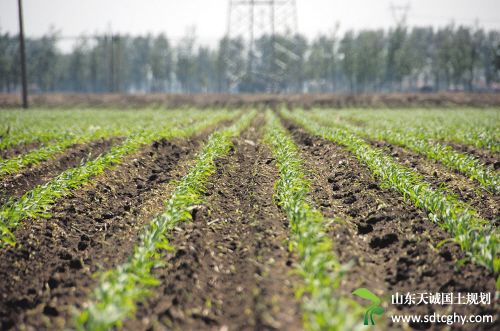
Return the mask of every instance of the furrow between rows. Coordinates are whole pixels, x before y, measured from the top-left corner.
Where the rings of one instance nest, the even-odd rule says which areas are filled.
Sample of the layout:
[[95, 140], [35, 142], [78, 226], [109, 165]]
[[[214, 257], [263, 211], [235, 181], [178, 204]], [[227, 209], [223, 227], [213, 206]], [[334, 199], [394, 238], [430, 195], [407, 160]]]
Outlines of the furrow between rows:
[[156, 286], [162, 283], [153, 274], [154, 268], [162, 265], [162, 254], [173, 249], [168, 240], [169, 233], [181, 223], [192, 219], [191, 211], [202, 202], [202, 194], [205, 190], [206, 181], [216, 170], [215, 161], [229, 153], [232, 146], [232, 139], [240, 135], [241, 131], [247, 127], [256, 113], [252, 112], [245, 115], [230, 127], [217, 131], [211, 135], [196, 156], [194, 164], [176, 185], [170, 198], [166, 203], [163, 212], [159, 214], [149, 221], [141, 233], [138, 242], [134, 247], [126, 262], [106, 272], [100, 274], [99, 281], [88, 302], [85, 303], [76, 320], [76, 328], [81, 329], [105, 330], [122, 325], [123, 321], [130, 317], [135, 313], [137, 305], [152, 295], [152, 286]]
[[44, 184], [36, 187], [18, 199], [12, 199], [0, 208], [0, 246], [7, 245], [15, 245], [15, 237], [12, 232], [27, 218], [47, 218], [51, 215], [50, 211], [55, 201], [69, 194], [74, 190], [90, 182], [92, 178], [102, 173], [107, 169], [115, 165], [120, 164], [123, 158], [135, 152], [144, 146], [158, 139], [164, 138], [187, 137], [194, 135], [199, 131], [215, 125], [221, 121], [233, 119], [237, 114], [221, 114], [202, 120], [182, 128], [175, 128], [175, 123], [168, 124], [161, 131], [140, 133], [127, 138], [123, 143], [112, 148], [106, 153], [76, 168], [67, 169], [56, 177]]
[[[20, 329], [23, 325], [40, 329], [61, 329], [68, 326], [72, 318], [71, 306], [80, 307], [85, 298], [89, 295], [97, 280], [91, 276], [95, 272], [112, 267], [124, 261], [134, 246], [139, 231], [144, 223], [144, 218], [140, 217], [142, 206], [155, 197], [155, 189], [176, 178], [171, 175], [180, 163], [189, 158], [198, 145], [198, 139], [191, 140], [158, 141], [129, 156], [117, 167], [100, 175], [92, 183], [64, 198], [55, 205], [50, 219], [29, 219], [15, 234], [21, 248], [8, 247], [0, 252], [0, 278], [7, 280], [1, 284], [0, 324], [4, 329], [14, 325]], [[152, 212], [161, 210], [161, 205], [149, 210]]]
[[40, 147], [41, 143], [36, 141], [28, 141], [26, 142], [21, 142], [15, 145], [1, 149], [0, 150], [0, 162], [4, 161], [3, 160], [19, 156], [20, 155], [25, 154], [31, 151]]
[[497, 277], [500, 268], [500, 234], [491, 222], [481, 218], [477, 214], [470, 206], [442, 191], [432, 189], [431, 185], [420, 178], [416, 172], [402, 165], [389, 156], [385, 155], [382, 151], [371, 146], [358, 136], [347, 130], [329, 128], [320, 125], [306, 116], [300, 117], [287, 111], [282, 111], [283, 116], [299, 124], [312, 134], [337, 143], [347, 148], [357, 159], [370, 168], [370, 170], [385, 187], [393, 189], [401, 194], [404, 199], [410, 201], [416, 206], [426, 211], [431, 220], [450, 233], [451, 240], [460, 245], [469, 258], [493, 271]]
[[234, 141], [234, 148], [230, 154], [217, 160], [217, 170], [207, 184], [204, 203], [192, 211], [193, 222], [179, 224], [169, 236], [170, 244], [176, 249], [163, 257], [164, 267], [156, 269], [154, 275], [162, 283], [155, 291], [155, 296], [139, 307], [135, 320], [125, 323], [125, 330], [144, 330], [154, 326], [183, 330], [227, 329], [232, 330], [269, 330], [276, 329], [297, 330], [302, 328], [299, 302], [294, 297], [293, 281], [296, 277], [291, 276], [295, 258], [286, 250], [287, 225], [283, 216], [271, 199], [277, 175], [269, 150], [260, 143], [260, 133], [254, 129], [263, 123], [259, 122]]
[[[385, 297], [389, 293], [424, 292], [422, 291], [463, 293], [472, 292], [488, 292], [494, 297], [496, 289], [495, 278], [491, 271], [470, 262], [460, 265], [465, 255], [456, 244], [448, 243], [436, 250], [437, 245], [449, 236], [444, 230], [429, 220], [424, 212], [407, 203], [394, 191], [381, 188], [366, 166], [361, 165], [359, 161], [344, 148], [326, 140], [312, 136], [294, 125], [289, 127], [305, 161], [313, 185], [312, 194], [314, 201], [325, 217], [335, 219], [329, 230], [334, 246], [334, 250], [341, 263], [349, 266], [339, 290], [347, 295], [357, 288], [364, 287], [368, 288], [381, 297]], [[444, 307], [428, 305], [426, 306], [398, 306], [402, 309], [397, 314], [421, 314], [446, 313]], [[469, 314], [495, 314], [499, 311], [493, 306], [461, 307], [454, 310], [458, 313]], [[431, 324], [410, 325], [416, 329], [431, 328]]]

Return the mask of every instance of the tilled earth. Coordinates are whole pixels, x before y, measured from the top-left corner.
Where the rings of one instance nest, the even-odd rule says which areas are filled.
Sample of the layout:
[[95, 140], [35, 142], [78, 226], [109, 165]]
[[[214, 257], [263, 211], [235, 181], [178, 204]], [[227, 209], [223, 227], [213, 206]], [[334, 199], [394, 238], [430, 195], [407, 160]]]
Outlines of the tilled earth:
[[199, 143], [194, 141], [179, 141], [171, 142], [163, 140], [157, 142], [128, 158], [116, 168], [98, 177], [92, 184], [74, 192], [57, 203], [52, 212], [53, 216], [49, 219], [26, 220], [23, 225], [15, 234], [20, 247], [1, 249], [0, 254], [0, 319], [2, 328], [30, 326], [39, 329], [49, 325], [57, 328], [65, 326], [71, 314], [68, 307], [82, 303], [89, 294], [95, 284], [92, 274], [98, 270], [112, 267], [123, 261], [130, 254], [138, 233], [148, 218], [138, 218], [141, 205], [150, 199], [151, 190], [173, 179], [170, 174], [184, 158], [193, 153]]
[[140, 307], [137, 320], [125, 325], [128, 330], [150, 329], [161, 329], [157, 324], [176, 330], [200, 330], [204, 329], [223, 330], [296, 330], [301, 329], [301, 318], [298, 301], [294, 299], [293, 283], [296, 279], [290, 276], [296, 259], [286, 250], [287, 230], [287, 221], [273, 202], [273, 185], [277, 178], [277, 173], [268, 149], [259, 142], [259, 137], [255, 129], [251, 128], [235, 141], [235, 148], [228, 157], [218, 160], [217, 172], [207, 185], [206, 204], [194, 210], [193, 222], [182, 224], [171, 234], [171, 243], [177, 250], [165, 257], [166, 266], [155, 271], [162, 284], [157, 290], [155, 296]]
[[[262, 141], [264, 120], [260, 117], [234, 141], [234, 147], [228, 156], [217, 160], [217, 172], [207, 181], [204, 203], [192, 209], [193, 220], [178, 225], [169, 235], [174, 251], [164, 254], [164, 266], [153, 271], [162, 283], [145, 302], [139, 304], [135, 317], [124, 322], [125, 330], [299, 330], [303, 328], [300, 301], [294, 294], [301, 278], [294, 273], [298, 258], [288, 250], [288, 220], [274, 202], [274, 185], [278, 178], [276, 165], [269, 149]], [[195, 154], [208, 135], [204, 132], [189, 140], [160, 140], [144, 148], [56, 203], [50, 219], [25, 221], [15, 234], [20, 246], [0, 249], [0, 330], [57, 330], [71, 327], [72, 307], [82, 308], [97, 283], [93, 273], [116, 267], [128, 257], [143, 226], [161, 211], [177, 180], [187, 173]], [[398, 193], [381, 187], [366, 168], [342, 147], [308, 134], [303, 130], [287, 123], [287, 127], [299, 148], [312, 189], [311, 199], [327, 219], [332, 219], [328, 232], [334, 244], [335, 253], [348, 268], [338, 292], [350, 298], [354, 288], [367, 287], [390, 303], [390, 294], [397, 292], [495, 292], [495, 277], [490, 271], [470, 263], [460, 263], [465, 256], [455, 244], [447, 243], [437, 248], [449, 235], [429, 220], [426, 214], [403, 200]], [[372, 142], [402, 163], [415, 169], [435, 188], [445, 185], [447, 190], [474, 206], [487, 219], [497, 223], [499, 197], [480, 190], [478, 184], [404, 149], [381, 142]], [[56, 158], [1, 180], [3, 197], [17, 197], [69, 168], [96, 157], [122, 140], [118, 138], [74, 146]], [[390, 313], [425, 314], [450, 312], [443, 307], [430, 305], [392, 308], [385, 304]], [[489, 306], [471, 306], [453, 307], [455, 312], [465, 314], [491, 314], [498, 317], [498, 301]], [[470, 324], [469, 330], [496, 329], [500, 327], [497, 317], [496, 325]], [[413, 329], [446, 329], [444, 325], [414, 324]], [[392, 329], [402, 325], [387, 325]]]
[[[347, 294], [360, 287], [368, 287], [383, 298], [387, 293], [450, 292], [472, 293], [489, 292], [494, 294], [496, 288], [494, 275], [486, 269], [470, 263], [458, 266], [464, 255], [456, 245], [446, 244], [437, 249], [439, 243], [450, 236], [429, 220], [424, 212], [405, 202], [398, 193], [381, 188], [367, 168], [361, 165], [349, 152], [333, 143], [309, 135], [299, 128], [290, 126], [294, 138], [302, 152], [302, 156], [306, 161], [306, 169], [311, 169], [310, 176], [313, 183], [313, 198], [325, 216], [337, 219], [333, 224], [330, 231], [337, 255], [343, 263], [350, 263], [350, 270], [346, 275], [341, 289]], [[491, 306], [477, 306], [457, 307], [453, 311], [463, 314], [497, 314], [498, 310], [493, 297]], [[442, 307], [431, 305], [420, 306], [397, 306], [405, 314], [431, 314], [435, 311], [448, 314]], [[417, 329], [429, 329], [431, 324], [411, 325]], [[469, 325], [471, 331], [477, 329], [477, 325]], [[494, 329], [499, 326], [498, 322], [490, 327]]]

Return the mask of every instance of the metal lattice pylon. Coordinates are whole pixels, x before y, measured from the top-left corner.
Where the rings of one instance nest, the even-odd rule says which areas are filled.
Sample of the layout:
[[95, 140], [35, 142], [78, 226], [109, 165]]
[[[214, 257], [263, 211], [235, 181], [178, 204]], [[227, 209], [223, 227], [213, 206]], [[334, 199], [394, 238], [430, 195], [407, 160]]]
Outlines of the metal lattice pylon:
[[[297, 35], [298, 27], [296, 0], [229, 0], [229, 4], [227, 16], [227, 28], [224, 61], [226, 65], [226, 76], [230, 92], [237, 92], [241, 83], [245, 79], [264, 86], [267, 92], [278, 92], [281, 81], [285, 78], [290, 62], [282, 59], [296, 58], [293, 36]], [[265, 53], [256, 44], [261, 37], [267, 38], [271, 47]], [[267, 66], [261, 64], [265, 62]]]
[[393, 4], [391, 1], [390, 8], [391, 12], [396, 24], [396, 26], [400, 27], [402, 26], [406, 26], [406, 22], [407, 20], [408, 14], [411, 8], [411, 4], [408, 2], [404, 5], [399, 5]]

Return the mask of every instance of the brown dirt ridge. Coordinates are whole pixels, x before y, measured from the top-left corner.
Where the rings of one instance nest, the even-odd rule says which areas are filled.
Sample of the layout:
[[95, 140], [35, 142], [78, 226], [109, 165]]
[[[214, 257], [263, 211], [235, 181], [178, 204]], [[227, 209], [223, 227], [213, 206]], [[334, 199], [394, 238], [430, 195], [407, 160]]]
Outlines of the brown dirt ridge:
[[217, 173], [212, 176], [207, 187], [205, 204], [193, 211], [194, 217], [192, 222], [180, 224], [171, 235], [171, 242], [176, 251], [165, 255], [166, 267], [156, 270], [156, 275], [162, 283], [156, 290], [156, 295], [139, 308], [136, 319], [125, 324], [126, 330], [264, 330], [301, 330], [302, 324], [299, 303], [294, 297], [293, 286], [296, 277], [290, 275], [295, 263], [294, 256], [286, 250], [287, 230], [287, 220], [273, 202], [273, 186], [278, 177], [268, 149], [259, 142], [259, 135], [254, 126], [246, 131], [241, 137], [235, 140], [235, 148], [230, 155], [217, 161]]
[[71, 306], [81, 307], [95, 285], [96, 280], [91, 276], [94, 272], [110, 268], [124, 261], [129, 255], [136, 240], [137, 235], [145, 222], [151, 218], [139, 216], [142, 205], [152, 198], [151, 192], [173, 179], [171, 173], [183, 159], [189, 158], [200, 143], [196, 140], [160, 140], [144, 148], [134, 155], [127, 157], [123, 163], [96, 178], [94, 182], [64, 198], [55, 205], [50, 219], [25, 220], [24, 224], [15, 234], [20, 247], [0, 249], [0, 329], [23, 329], [48, 330], [64, 328], [72, 318], [70, 310]]
[[[390, 294], [412, 292], [490, 292], [493, 299], [495, 294], [495, 276], [487, 270], [471, 263], [459, 267], [457, 262], [465, 256], [456, 245], [446, 244], [438, 249], [434, 247], [450, 235], [429, 220], [424, 212], [403, 201], [402, 197], [396, 192], [390, 190], [382, 189], [366, 167], [362, 166], [356, 158], [343, 148], [325, 140], [311, 136], [302, 129], [289, 125], [294, 138], [299, 145], [307, 169], [312, 169], [310, 175], [313, 185], [313, 199], [326, 217], [337, 219], [333, 224], [330, 231], [336, 252], [342, 263], [351, 263], [351, 268], [344, 278], [340, 289], [347, 297], [355, 288], [366, 287], [390, 302]], [[498, 304], [487, 306], [454, 307], [455, 312], [465, 314], [491, 314], [498, 317]], [[398, 313], [417, 314], [431, 314], [435, 311], [443, 314], [443, 308], [431, 305], [423, 306], [397, 306], [402, 310]], [[487, 324], [470, 324], [465, 330], [496, 329], [499, 325], [498, 319], [495, 325]], [[416, 324], [410, 326], [415, 329], [443, 330], [446, 326], [430, 324]], [[388, 324], [390, 328], [400, 326]]]
[[[172, 108], [186, 107], [209, 108], [244, 108], [267, 107], [275, 108], [282, 105], [292, 108], [296, 107], [309, 109], [318, 107], [323, 108], [363, 107], [377, 108], [398, 107], [454, 107], [458, 106], [479, 107], [485, 107], [500, 106], [500, 93], [439, 92], [441, 93], [375, 93], [353, 94], [248, 94], [167, 94], [163, 93], [135, 94], [116, 94], [55, 93], [33, 94], [29, 96], [30, 105], [37, 107], [118, 107], [122, 109], [135, 109], [139, 107], [150, 107], [158, 106]], [[0, 94], [0, 108], [17, 108], [21, 106], [20, 96], [16, 94]]]

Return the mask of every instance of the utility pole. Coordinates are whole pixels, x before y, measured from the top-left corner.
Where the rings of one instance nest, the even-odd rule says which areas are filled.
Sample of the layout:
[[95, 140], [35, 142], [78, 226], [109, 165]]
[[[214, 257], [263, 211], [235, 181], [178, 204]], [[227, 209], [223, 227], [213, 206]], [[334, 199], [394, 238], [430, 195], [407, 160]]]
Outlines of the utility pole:
[[22, 105], [24, 109], [28, 109], [28, 98], [27, 81], [26, 62], [25, 47], [24, 36], [23, 15], [22, 4], [22, 0], [18, 0], [19, 27], [19, 35], [21, 63], [21, 70], [22, 78], [21, 76], [22, 84]]

